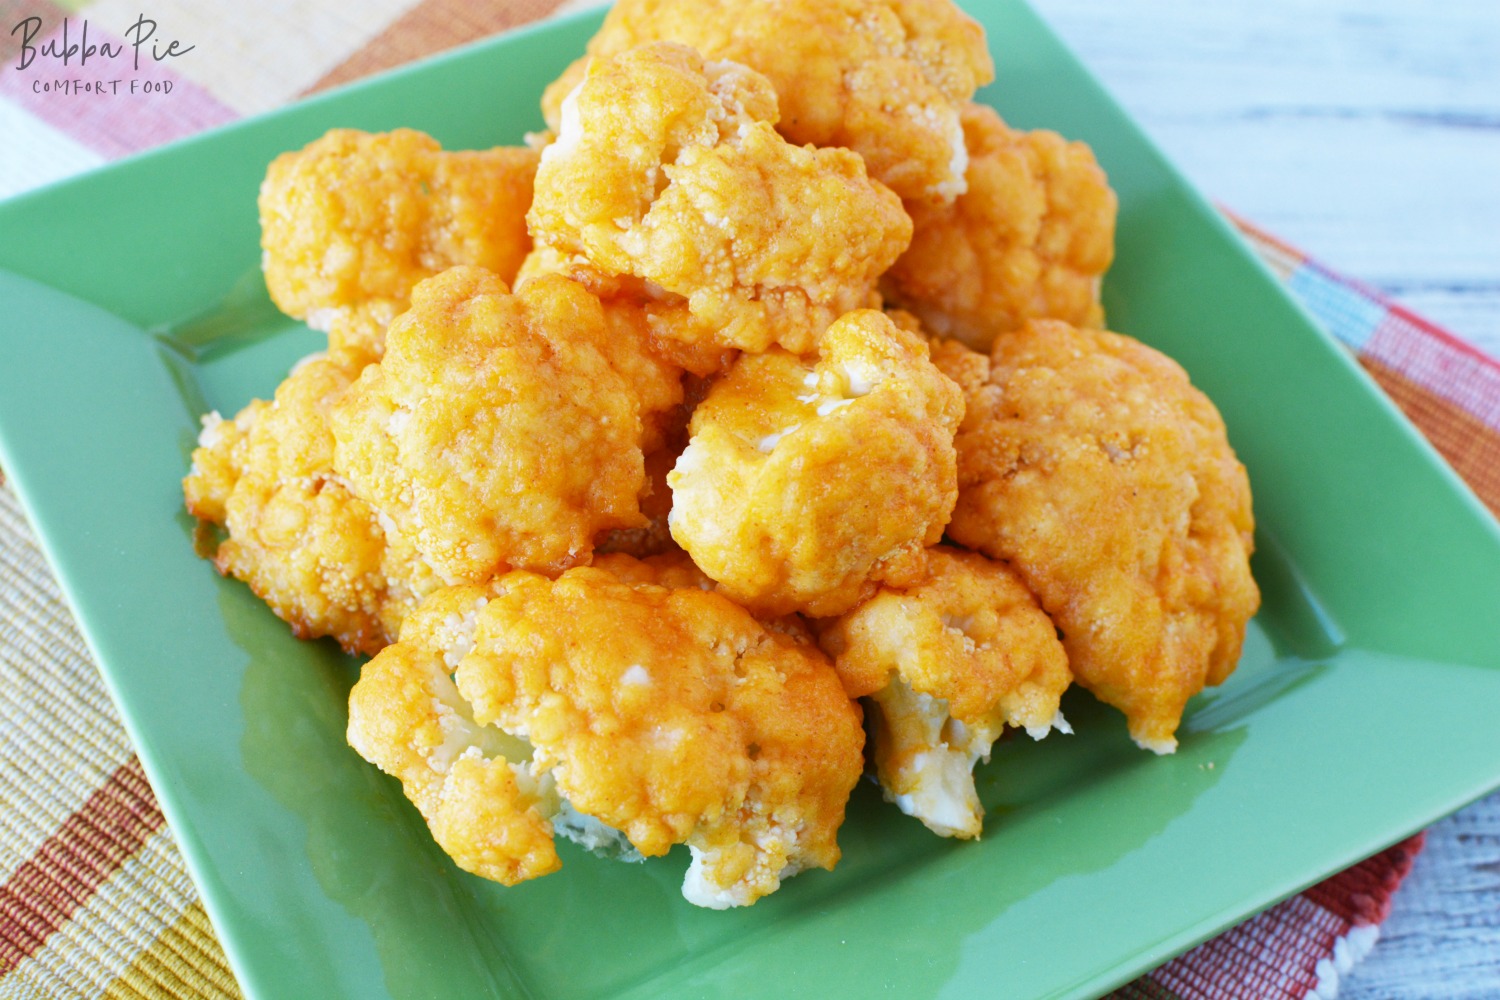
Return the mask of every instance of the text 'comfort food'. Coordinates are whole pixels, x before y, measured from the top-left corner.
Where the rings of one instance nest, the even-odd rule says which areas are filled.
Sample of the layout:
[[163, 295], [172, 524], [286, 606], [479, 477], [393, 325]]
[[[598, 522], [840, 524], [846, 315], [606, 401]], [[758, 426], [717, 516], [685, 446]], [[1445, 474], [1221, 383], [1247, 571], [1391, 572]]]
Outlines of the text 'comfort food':
[[750, 905], [805, 869], [835, 867], [848, 797], [867, 766], [888, 800], [942, 837], [978, 838], [986, 812], [972, 773], [1008, 733], [1070, 733], [1060, 700], [1074, 681], [1121, 710], [1138, 745], [1170, 754], [1188, 698], [1231, 672], [1260, 597], [1248, 569], [1253, 530], [1249, 486], [1216, 410], [1173, 361], [1128, 336], [1102, 331], [1101, 281], [1113, 258], [1116, 199], [1089, 148], [1046, 131], [1015, 131], [973, 95], [994, 76], [982, 29], [948, 0], [619, 0], [586, 51], [541, 98], [549, 129], [514, 147], [448, 152], [422, 133], [337, 130], [272, 162], [259, 196], [266, 286], [280, 309], [328, 335], [328, 346], [230, 421], [209, 413], [183, 487], [188, 508], [216, 540], [213, 565], [244, 582], [303, 638], [327, 637], [369, 658], [350, 696], [349, 743], [399, 782], [439, 845], [466, 871], [510, 886], [559, 868], [558, 836], [606, 857], [640, 861], [686, 845], [685, 899], [708, 909]]

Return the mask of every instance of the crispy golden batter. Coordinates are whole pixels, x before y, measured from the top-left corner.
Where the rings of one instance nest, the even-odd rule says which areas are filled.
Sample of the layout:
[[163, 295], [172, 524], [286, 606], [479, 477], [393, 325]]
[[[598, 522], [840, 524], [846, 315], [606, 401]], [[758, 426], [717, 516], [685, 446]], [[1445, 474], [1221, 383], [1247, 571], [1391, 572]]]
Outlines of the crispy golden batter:
[[188, 510], [201, 521], [222, 526], [227, 533], [213, 559], [220, 572], [243, 580], [302, 638], [333, 636], [347, 651], [373, 654], [395, 639], [401, 620], [421, 596], [441, 583], [410, 546], [387, 538], [374, 510], [352, 494], [332, 470], [334, 443], [328, 424], [328, 410], [347, 389], [356, 373], [324, 359], [302, 363], [278, 389], [273, 402], [254, 401], [231, 422], [208, 417], [184, 489]]
[[272, 162], [260, 193], [264, 277], [273, 300], [284, 312], [330, 334], [330, 348], [337, 354], [352, 344], [379, 356], [385, 328], [406, 306], [416, 283], [458, 263], [484, 266], [510, 281], [530, 247], [525, 221], [538, 154], [528, 149], [503, 147], [482, 151], [444, 152], [433, 138], [408, 128], [379, 135], [337, 128], [299, 151], [284, 154]]
[[702, 362], [708, 371], [716, 371], [728, 362], [721, 349], [715, 349], [711, 359], [700, 351], [681, 355], [671, 349], [682, 342], [657, 337], [647, 315], [616, 280], [593, 280], [599, 277], [587, 269], [568, 269], [563, 258], [548, 247], [539, 247], [526, 257], [518, 274], [515, 289], [518, 293], [530, 282], [547, 275], [564, 276], [584, 285], [598, 299], [610, 332], [608, 339], [612, 364], [628, 380], [640, 402], [646, 433], [642, 447], [649, 453], [676, 443], [678, 451], [685, 442], [686, 413], [682, 411], [684, 369], [692, 369]]
[[1221, 683], [1237, 664], [1246, 622], [1258, 607], [1259, 593], [1249, 573], [1253, 520], [1247, 475], [1230, 448], [1220, 414], [1174, 362], [1140, 343], [1114, 333], [1075, 329], [1059, 322], [1035, 322], [998, 340], [989, 360], [950, 340], [934, 345], [934, 361], [964, 387], [968, 408], [958, 438], [960, 495], [948, 533], [954, 540], [1012, 564], [1061, 629], [1072, 670], [1080, 683], [1125, 713], [1135, 742], [1158, 752], [1171, 752], [1185, 702], [1207, 684]]
[[[624, 552], [614, 552], [596, 556], [591, 565], [609, 572], [622, 581], [632, 585], [651, 584], [675, 588], [695, 588], [707, 591], [721, 591], [714, 581], [699, 569], [685, 552], [675, 547], [669, 551], [641, 558], [634, 557]], [[800, 643], [814, 643], [816, 638], [808, 621], [796, 613], [773, 617], [756, 617], [764, 628]]]
[[715, 590], [715, 583], [694, 564], [688, 555], [680, 550], [639, 558], [620, 552], [597, 555], [591, 566], [606, 571], [619, 580], [630, 585], [653, 585], [679, 589], [689, 588], [710, 591]]
[[703, 335], [699, 323], [690, 313], [687, 302], [679, 297], [663, 295], [636, 277], [602, 274], [581, 256], [571, 257], [550, 246], [538, 246], [526, 259], [517, 278], [517, 287], [542, 274], [559, 274], [582, 284], [599, 298], [607, 319], [621, 340], [642, 345], [665, 364], [705, 377], [726, 369], [739, 352]]
[[925, 573], [925, 547], [938, 542], [954, 502], [956, 477], [952, 435], [962, 414], [962, 393], [931, 364], [923, 338], [897, 328], [879, 311], [863, 310], [848, 314], [826, 331], [815, 364], [781, 350], [741, 357], [693, 413], [690, 444], [667, 479], [674, 493], [669, 524], [674, 538], [731, 598], [766, 616], [798, 611], [817, 616], [838, 615], [871, 593], [879, 582], [912, 585]]
[[947, 0], [828, 0], [816, 3], [794, 3], [778, 0], [618, 0], [582, 58], [544, 96], [543, 107], [554, 130], [560, 124], [562, 100], [582, 76], [589, 56], [610, 57], [645, 42], [661, 40], [691, 45], [708, 57], [744, 63], [769, 78], [781, 102], [780, 132], [793, 143], [850, 148], [864, 158], [870, 173], [905, 199], [947, 202], [964, 190], [965, 154], [958, 108], [995, 75], [981, 27]]
[[976, 761], [986, 759], [1005, 726], [1023, 728], [1038, 739], [1055, 727], [1068, 731], [1058, 704], [1071, 679], [1066, 657], [1053, 625], [1014, 571], [977, 553], [941, 546], [929, 550], [929, 577], [906, 590], [883, 586], [873, 597], [824, 627], [820, 637], [851, 697], [869, 696], [876, 707], [873, 717], [874, 762], [887, 799], [940, 835], [973, 838], [980, 834], [983, 814], [971, 773]]
[[[672, 538], [668, 522], [672, 503], [672, 494], [667, 478], [688, 442], [691, 413], [707, 394], [710, 382], [689, 376], [682, 381], [683, 401], [675, 410], [663, 417], [660, 444], [645, 455], [646, 484], [640, 498], [641, 513], [647, 520], [646, 526], [629, 529], [617, 529], [604, 533], [596, 539], [595, 554], [619, 552], [640, 558], [672, 553], [682, 554], [682, 550]], [[612, 307], [606, 302], [604, 307], [607, 315]]]
[[537, 244], [555, 250], [571, 273], [594, 270], [604, 279], [631, 278], [635, 297], [652, 301], [650, 329], [659, 337], [759, 352], [776, 343], [798, 353], [812, 349], [821, 331], [842, 313], [868, 303], [876, 280], [909, 244], [911, 223], [894, 193], [867, 178], [862, 160], [847, 150], [791, 146], [775, 132], [776, 99], [764, 77], [734, 63], [707, 63], [683, 46], [657, 43], [594, 62], [587, 76], [565, 102], [557, 138], [542, 154], [529, 221]]
[[630, 379], [614, 367], [618, 351], [597, 300], [579, 285], [557, 276], [539, 277], [513, 296], [500, 278], [477, 267], [456, 267], [422, 283], [413, 292], [413, 306], [390, 327], [385, 358], [366, 369], [333, 411], [336, 469], [450, 582], [479, 583], [513, 566], [555, 571], [589, 558], [593, 537], [602, 530], [642, 524], [637, 499], [644, 485], [640, 404]]
[[623, 582], [602, 569], [581, 566], [552, 581], [520, 570], [487, 586], [440, 590], [407, 620], [399, 643], [371, 661], [351, 694], [349, 740], [363, 756], [399, 777], [445, 849], [466, 869], [510, 884], [555, 869], [554, 831], [600, 845], [623, 837], [644, 856], [662, 855], [675, 843], [687, 843], [694, 857], [682, 891], [696, 905], [718, 908], [750, 904], [805, 867], [832, 868], [840, 856], [835, 836], [862, 763], [860, 715], [817, 648], [768, 631], [728, 600], [700, 589]]
[[1053, 132], [1011, 130], [991, 108], [970, 104], [962, 112], [969, 153], [968, 191], [949, 206], [922, 205], [910, 207], [915, 230], [911, 246], [882, 280], [882, 290], [891, 301], [912, 310], [933, 334], [958, 338], [977, 350], [988, 350], [997, 335], [1017, 329], [1030, 319], [1057, 319], [1081, 326], [1101, 327], [1100, 282], [1113, 258], [1117, 200], [1089, 147], [1080, 142], [1068, 142]]

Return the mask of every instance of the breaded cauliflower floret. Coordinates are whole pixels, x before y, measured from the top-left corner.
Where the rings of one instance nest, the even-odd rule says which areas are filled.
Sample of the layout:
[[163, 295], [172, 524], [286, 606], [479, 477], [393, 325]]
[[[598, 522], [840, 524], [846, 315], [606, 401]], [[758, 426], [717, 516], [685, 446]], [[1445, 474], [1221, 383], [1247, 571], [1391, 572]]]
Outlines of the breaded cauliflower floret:
[[967, 192], [950, 206], [911, 206], [915, 234], [910, 247], [881, 281], [886, 298], [913, 311], [934, 335], [956, 337], [977, 350], [988, 350], [996, 336], [1018, 328], [1031, 319], [1056, 319], [1080, 326], [1101, 327], [1103, 314], [1099, 299], [1101, 279], [1113, 259], [1117, 200], [1088, 146], [1068, 141], [1050, 131], [1011, 130], [991, 108], [971, 104], [964, 107], [963, 122], [970, 155]]
[[317, 357], [301, 364], [279, 387], [272, 402], [254, 401], [231, 422], [209, 414], [184, 487], [188, 511], [203, 522], [221, 526], [228, 535], [218, 545], [213, 560], [220, 572], [243, 580], [302, 638], [333, 636], [347, 651], [373, 654], [395, 639], [402, 619], [420, 597], [441, 583], [410, 546], [386, 536], [373, 509], [352, 494], [333, 471], [334, 440], [328, 425], [328, 410], [347, 389], [356, 372]]
[[997, 340], [990, 359], [949, 340], [934, 345], [934, 361], [964, 387], [968, 409], [957, 437], [960, 495], [948, 533], [955, 541], [1009, 563], [1023, 577], [1062, 632], [1071, 668], [1081, 684], [1125, 713], [1135, 742], [1158, 753], [1172, 752], [1183, 707], [1203, 686], [1221, 683], [1236, 666], [1247, 621], [1258, 607], [1259, 594], [1248, 567], [1254, 528], [1248, 479], [1227, 440], [1222, 418], [1176, 363], [1129, 337], [1038, 321]]
[[971, 772], [977, 761], [988, 758], [991, 748], [1006, 726], [1022, 728], [1039, 740], [1055, 727], [1069, 732], [1058, 705], [1071, 680], [1066, 657], [1053, 625], [1019, 577], [1005, 565], [971, 552], [940, 546], [929, 551], [929, 577], [907, 590], [883, 587], [872, 598], [825, 626], [820, 637], [851, 697], [869, 697], [876, 707], [872, 717], [875, 764], [886, 798], [942, 836], [972, 838], [980, 835], [983, 815]]
[[861, 158], [847, 150], [791, 146], [775, 132], [776, 98], [765, 78], [735, 63], [708, 63], [686, 47], [656, 42], [592, 64], [587, 75], [565, 102], [557, 138], [542, 154], [529, 221], [536, 242], [557, 252], [573, 271], [595, 270], [604, 278], [632, 278], [640, 296], [657, 299], [652, 311], [677, 317], [652, 324], [659, 336], [759, 352], [775, 343], [799, 353], [811, 349], [825, 326], [850, 309], [868, 304], [878, 277], [907, 248], [911, 223], [895, 194], [867, 177]]
[[711, 908], [748, 905], [806, 867], [832, 868], [840, 856], [835, 836], [862, 765], [860, 713], [817, 648], [768, 631], [728, 600], [700, 589], [625, 582], [598, 568], [580, 566], [552, 581], [524, 570], [507, 574], [487, 586], [440, 590], [407, 620], [400, 642], [369, 663], [351, 694], [349, 740], [360, 753], [400, 779], [442, 845], [464, 869], [509, 883], [547, 873], [559, 864], [551, 842], [559, 810], [569, 810], [596, 843], [623, 838], [643, 856], [661, 856], [675, 843], [688, 843], [694, 859], [682, 887], [688, 901]]
[[849, 313], [826, 331], [815, 363], [781, 350], [742, 356], [693, 413], [690, 442], [668, 479], [674, 495], [669, 524], [674, 538], [730, 598], [768, 617], [798, 611], [819, 617], [840, 614], [870, 594], [882, 580], [896, 586], [915, 584], [925, 572], [925, 548], [939, 541], [956, 496], [956, 471], [952, 437], [962, 413], [962, 393], [929, 362], [926, 341], [897, 327], [878, 310]]
[[582, 58], [544, 95], [543, 106], [552, 127], [558, 128], [561, 102], [582, 75], [588, 57], [610, 57], [647, 41], [664, 40], [693, 46], [709, 58], [735, 60], [769, 77], [781, 102], [780, 132], [793, 143], [850, 148], [865, 160], [870, 173], [906, 200], [947, 202], [963, 191], [966, 157], [958, 108], [995, 75], [982, 28], [948, 0], [827, 0], [817, 3], [793, 3], [777, 0], [618, 0]]
[[478, 583], [514, 566], [555, 572], [588, 558], [594, 536], [602, 530], [643, 524], [637, 502], [644, 484], [640, 403], [628, 380], [612, 365], [615, 349], [598, 301], [580, 286], [556, 275], [538, 278], [514, 296], [498, 277], [480, 268], [458, 266], [420, 284], [413, 293], [413, 307], [391, 326], [383, 361], [368, 367], [333, 410], [336, 469], [450, 582]]
[[388, 323], [406, 308], [412, 288], [420, 281], [459, 263], [483, 266], [510, 281], [531, 245], [525, 226], [538, 154], [523, 147], [445, 153], [433, 138], [410, 129], [374, 134], [337, 128], [299, 151], [284, 154], [271, 163], [260, 193], [264, 280], [273, 299], [284, 312], [330, 334], [330, 347], [335, 354], [354, 346], [378, 357]]

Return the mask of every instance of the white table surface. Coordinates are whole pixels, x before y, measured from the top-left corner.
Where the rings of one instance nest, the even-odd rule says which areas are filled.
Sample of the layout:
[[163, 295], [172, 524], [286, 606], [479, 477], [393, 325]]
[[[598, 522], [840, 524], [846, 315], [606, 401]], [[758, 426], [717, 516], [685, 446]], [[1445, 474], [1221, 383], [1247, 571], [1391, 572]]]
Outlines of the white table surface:
[[[1495, 0], [1200, 0], [1196, 3], [1155, 0], [1031, 0], [1087, 64], [1205, 194], [1345, 274], [1362, 280], [1495, 356], [1500, 356], [1500, 3]], [[1340, 984], [1343, 1000], [1471, 999], [1500, 997], [1500, 797], [1499, 793], [1435, 825], [1373, 953]]]

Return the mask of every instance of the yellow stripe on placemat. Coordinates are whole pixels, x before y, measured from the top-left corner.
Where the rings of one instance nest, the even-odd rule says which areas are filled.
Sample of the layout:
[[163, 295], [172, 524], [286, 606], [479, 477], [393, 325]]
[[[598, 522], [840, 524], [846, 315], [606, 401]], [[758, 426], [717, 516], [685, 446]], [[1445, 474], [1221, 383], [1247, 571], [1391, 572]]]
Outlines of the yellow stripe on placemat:
[[238, 1000], [241, 994], [201, 903], [195, 902], [109, 986], [102, 995], [102, 1000], [159, 1000], [163, 997]]

